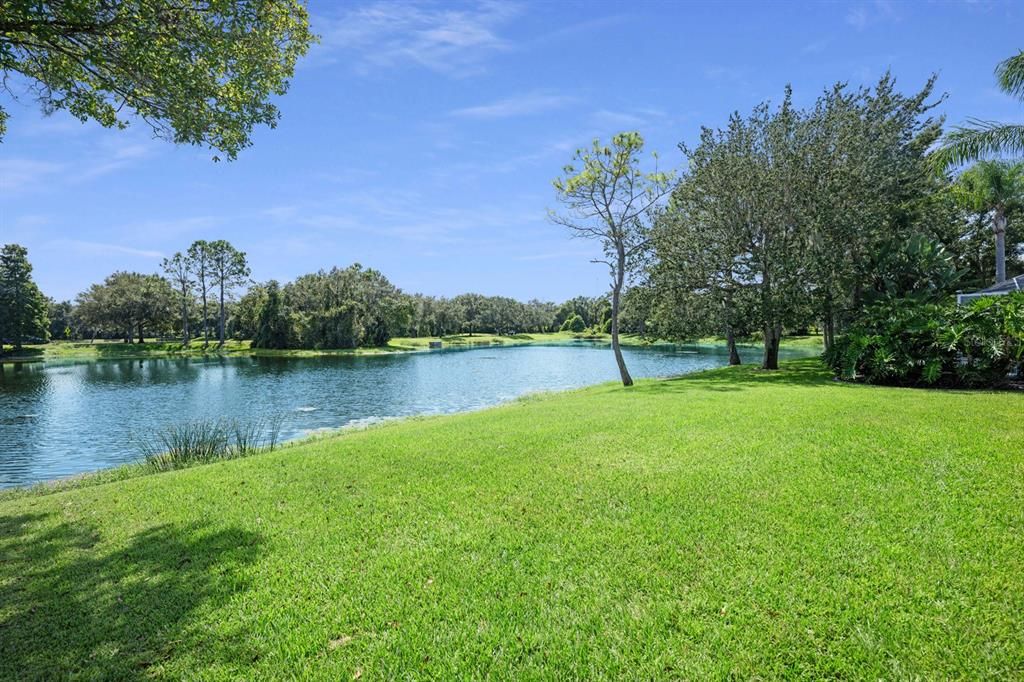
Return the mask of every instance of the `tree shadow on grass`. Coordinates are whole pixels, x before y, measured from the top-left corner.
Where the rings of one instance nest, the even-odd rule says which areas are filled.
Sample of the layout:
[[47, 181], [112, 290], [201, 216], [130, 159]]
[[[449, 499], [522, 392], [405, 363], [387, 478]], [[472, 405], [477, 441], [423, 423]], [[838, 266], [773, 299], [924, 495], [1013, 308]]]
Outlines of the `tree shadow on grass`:
[[754, 365], [744, 365], [737, 367], [729, 367], [680, 376], [675, 378], [638, 384], [634, 389], [640, 392], [655, 393], [669, 393], [686, 391], [696, 389], [720, 392], [731, 392], [747, 390], [752, 388], [772, 386], [797, 386], [801, 387], [822, 386], [849, 386], [849, 384], [834, 381], [828, 370], [817, 357], [782, 361], [779, 370], [763, 370]]
[[192, 670], [219, 663], [251, 663], [258, 655], [248, 647], [240, 632], [213, 631], [198, 624], [200, 615], [223, 604], [248, 588], [239, 571], [255, 559], [264, 540], [257, 534], [237, 528], [217, 529], [201, 525], [151, 527], [114, 546], [105, 546], [95, 528], [79, 523], [55, 522], [53, 515], [25, 514], [0, 517], [0, 679], [61, 679], [80, 676], [96, 679], [134, 679], [152, 676], [173, 661]]

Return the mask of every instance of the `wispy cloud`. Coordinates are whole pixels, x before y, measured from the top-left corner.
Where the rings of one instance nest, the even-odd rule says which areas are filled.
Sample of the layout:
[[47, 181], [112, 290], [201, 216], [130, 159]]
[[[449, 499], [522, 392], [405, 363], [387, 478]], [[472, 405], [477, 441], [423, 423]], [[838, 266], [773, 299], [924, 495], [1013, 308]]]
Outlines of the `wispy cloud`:
[[872, 2], [859, 4], [850, 8], [845, 17], [846, 23], [858, 30], [862, 30], [872, 24], [887, 21], [898, 21], [900, 17], [896, 6], [888, 0], [873, 0]]
[[488, 119], [506, 118], [530, 115], [562, 108], [573, 103], [575, 98], [563, 95], [535, 92], [510, 97], [486, 104], [457, 109], [449, 113], [454, 116], [467, 118]]
[[485, 59], [496, 52], [510, 48], [510, 43], [498, 34], [498, 30], [519, 12], [518, 5], [482, 0], [462, 9], [453, 9], [431, 4], [404, 1], [375, 3], [331, 16], [314, 17], [314, 29], [321, 33], [322, 42], [312, 56], [320, 62], [335, 63], [344, 54], [358, 72], [367, 73], [377, 69], [394, 68], [411, 64], [449, 75], [461, 76], [479, 72]]
[[0, 159], [0, 189], [4, 195], [10, 195], [38, 188], [43, 184], [68, 167], [65, 163], [18, 158]]
[[72, 250], [85, 255], [101, 256], [120, 255], [127, 255], [150, 259], [157, 259], [162, 258], [164, 254], [159, 251], [135, 248], [118, 244], [113, 244], [79, 240], [60, 239], [49, 242], [48, 246], [65, 250]]

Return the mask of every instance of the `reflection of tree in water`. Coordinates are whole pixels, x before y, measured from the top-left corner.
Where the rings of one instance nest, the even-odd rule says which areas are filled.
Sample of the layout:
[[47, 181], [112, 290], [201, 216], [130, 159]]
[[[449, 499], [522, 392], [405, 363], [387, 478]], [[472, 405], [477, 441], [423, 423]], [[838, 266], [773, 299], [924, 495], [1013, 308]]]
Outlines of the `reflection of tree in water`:
[[187, 359], [150, 359], [92, 362], [81, 366], [84, 379], [88, 382], [98, 384], [144, 383], [154, 385], [172, 385], [192, 383], [201, 373], [201, 365]]
[[61, 522], [53, 515], [27, 514], [0, 518], [0, 679], [61, 679], [85, 672], [98, 679], [127, 679], [148, 677], [165, 665], [193, 671], [228, 660], [253, 660], [257, 657], [241, 631], [225, 632], [221, 625], [215, 634], [196, 623], [198, 616], [225, 603], [248, 587], [238, 573], [255, 559], [263, 539], [257, 534], [237, 528], [216, 528], [197, 524], [185, 526], [163, 525], [144, 530], [124, 542], [104, 542], [94, 528], [78, 523]]

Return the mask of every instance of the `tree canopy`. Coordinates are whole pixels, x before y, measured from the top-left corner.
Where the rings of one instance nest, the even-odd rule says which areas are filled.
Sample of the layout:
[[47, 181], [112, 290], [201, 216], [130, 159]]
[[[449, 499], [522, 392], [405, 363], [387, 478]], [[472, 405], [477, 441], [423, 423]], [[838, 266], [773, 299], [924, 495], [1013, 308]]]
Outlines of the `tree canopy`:
[[[20, 74], [46, 114], [63, 109], [82, 121], [92, 119], [106, 127], [126, 127], [131, 112], [150, 125], [158, 137], [174, 142], [208, 147], [231, 159], [251, 143], [252, 130], [259, 125], [275, 126], [280, 114], [271, 99], [286, 92], [297, 60], [306, 53], [315, 38], [309, 29], [307, 12], [300, 0], [63, 0], [56, 2], [9, 0], [0, 5], [0, 70], [4, 75], [4, 86], [11, 92], [10, 74]], [[0, 141], [4, 135], [8, 113], [0, 107]]]

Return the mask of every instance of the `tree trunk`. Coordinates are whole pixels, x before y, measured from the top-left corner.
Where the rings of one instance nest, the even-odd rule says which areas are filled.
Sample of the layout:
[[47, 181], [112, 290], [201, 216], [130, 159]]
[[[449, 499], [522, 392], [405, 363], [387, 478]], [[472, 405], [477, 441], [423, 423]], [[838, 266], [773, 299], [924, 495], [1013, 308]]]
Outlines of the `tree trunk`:
[[[726, 340], [730, 366], [736, 366], [741, 365], [741, 359], [736, 345], [734, 332], [732, 322], [732, 294], [731, 289], [727, 287], [723, 301]], [[730, 269], [728, 276], [731, 280], [732, 274]]]
[[741, 365], [741, 359], [736, 345], [734, 333], [731, 325], [727, 324], [726, 331], [726, 338], [729, 357], [729, 366], [737, 366]]
[[204, 348], [208, 346], [209, 342], [208, 325], [208, 299], [207, 292], [204, 287], [202, 294], [203, 298], [202, 304], [203, 324]]
[[138, 340], [139, 344], [144, 344], [144, 337], [143, 324], [140, 322], [138, 325]]
[[613, 351], [623, 385], [627, 387], [633, 385], [633, 381], [626, 367], [619, 342], [619, 311], [621, 291], [624, 281], [625, 254], [623, 248], [619, 246], [617, 266], [614, 278], [612, 296], [611, 338]]
[[222, 279], [220, 286], [219, 293], [219, 327], [218, 332], [219, 346], [223, 347], [225, 340], [225, 319], [224, 296], [224, 284]]
[[781, 325], [773, 324], [765, 325], [764, 332], [764, 352], [763, 356], [762, 369], [767, 370], [778, 370], [778, 362], [779, 344], [781, 339], [782, 331]]
[[1005, 244], [1005, 235], [1007, 223], [1007, 218], [1003, 210], [997, 209], [993, 222], [993, 229], [995, 234], [996, 242], [995, 260], [996, 268], [996, 284], [1006, 281]]
[[188, 294], [187, 290], [183, 288], [182, 293], [182, 311], [183, 333], [183, 346], [188, 347], [190, 343], [190, 339], [188, 319]]

